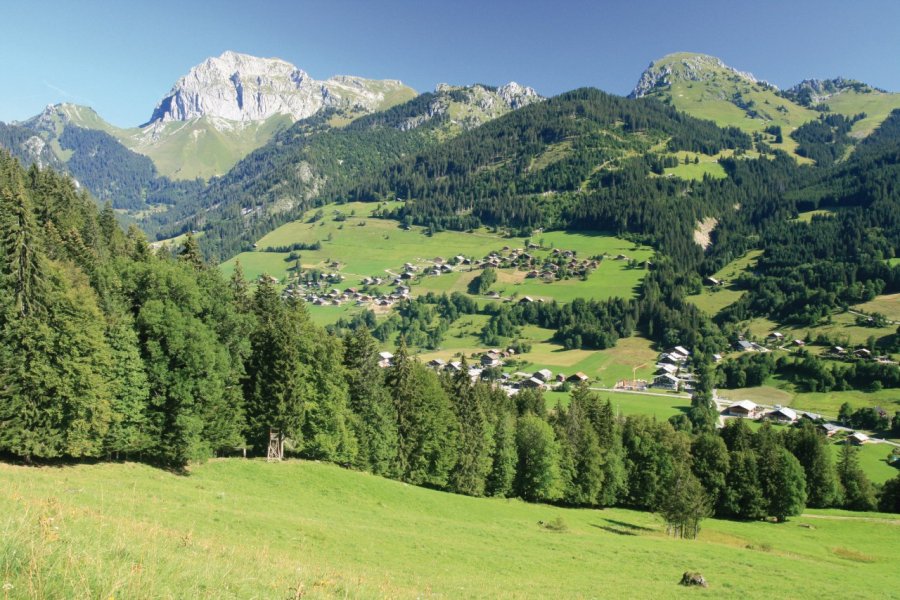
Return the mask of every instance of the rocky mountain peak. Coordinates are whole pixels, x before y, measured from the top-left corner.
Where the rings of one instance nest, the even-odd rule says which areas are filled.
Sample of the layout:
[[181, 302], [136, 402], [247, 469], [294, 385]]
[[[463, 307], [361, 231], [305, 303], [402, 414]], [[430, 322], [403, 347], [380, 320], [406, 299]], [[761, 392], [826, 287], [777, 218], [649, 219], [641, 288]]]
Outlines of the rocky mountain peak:
[[191, 69], [188, 74], [179, 79], [167, 95], [159, 102], [147, 124], [182, 121], [206, 117], [245, 122], [264, 121], [275, 115], [288, 115], [294, 120], [306, 118], [326, 107], [341, 107], [370, 111], [378, 109], [392, 93], [409, 89], [400, 82], [393, 80], [375, 81], [353, 76], [337, 76], [325, 81], [317, 81], [301, 69], [279, 58], [261, 58], [231, 51], [227, 51], [217, 57], [209, 58]]
[[528, 105], [543, 99], [533, 88], [521, 85], [516, 82], [512, 81], [496, 89], [498, 94], [511, 109], [517, 109]]
[[689, 53], [677, 53], [671, 54], [651, 63], [641, 76], [637, 84], [629, 96], [635, 98], [643, 97], [656, 90], [671, 86], [676, 81], [703, 81], [717, 78], [722, 76], [731, 78], [736, 77], [752, 84], [760, 83], [770, 87], [774, 87], [764, 81], [759, 80], [750, 73], [738, 70], [725, 64], [722, 60], [716, 57], [703, 54]]
[[885, 91], [856, 80], [839, 77], [831, 79], [807, 79], [783, 91], [784, 96], [804, 106], [813, 106], [826, 101], [841, 93], [849, 91], [860, 93], [870, 93], [874, 91], [885, 93]]

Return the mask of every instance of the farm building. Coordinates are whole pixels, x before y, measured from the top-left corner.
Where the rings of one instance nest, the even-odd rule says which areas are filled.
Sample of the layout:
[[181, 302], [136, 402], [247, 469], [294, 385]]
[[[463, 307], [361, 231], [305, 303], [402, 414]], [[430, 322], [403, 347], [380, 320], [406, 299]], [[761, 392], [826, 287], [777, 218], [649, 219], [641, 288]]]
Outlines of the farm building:
[[582, 372], [578, 372], [566, 378], [568, 382], [575, 383], [585, 383], [590, 379], [587, 375]]
[[766, 419], [779, 423], [788, 424], [795, 422], [797, 419], [797, 413], [792, 409], [785, 407], [781, 407], [774, 410], [765, 415]]
[[546, 382], [551, 380], [553, 373], [548, 369], [541, 369], [533, 374], [533, 377], [543, 382]]
[[521, 382], [520, 387], [530, 389], [542, 389], [544, 386], [544, 382], [534, 377], [531, 377]]
[[842, 432], [848, 432], [853, 431], [846, 427], [841, 426], [830, 423], [824, 423], [819, 426], [819, 428], [827, 437], [831, 437], [836, 434]]
[[731, 416], [754, 419], [758, 417], [761, 409], [753, 402], [748, 400], [744, 400], [733, 404], [726, 409], [726, 413]]
[[653, 385], [655, 387], [674, 390], [678, 390], [682, 384], [682, 380], [675, 376], [669, 373], [665, 373], [654, 378]]
[[870, 441], [869, 437], [865, 434], [860, 432], [854, 432], [847, 437], [848, 442], [854, 445], [862, 445]]
[[392, 366], [393, 362], [394, 355], [392, 353], [385, 351], [379, 353], [380, 359], [378, 363], [380, 367], [385, 368]]

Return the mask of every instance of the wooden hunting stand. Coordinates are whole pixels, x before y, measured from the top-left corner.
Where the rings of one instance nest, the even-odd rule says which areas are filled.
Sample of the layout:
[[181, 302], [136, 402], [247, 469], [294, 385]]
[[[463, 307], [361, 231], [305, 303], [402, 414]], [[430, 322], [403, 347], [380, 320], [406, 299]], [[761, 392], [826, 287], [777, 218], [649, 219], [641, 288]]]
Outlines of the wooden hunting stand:
[[281, 433], [280, 429], [270, 428], [269, 435], [269, 441], [267, 455], [267, 462], [280, 461], [283, 459], [283, 443], [284, 439]]

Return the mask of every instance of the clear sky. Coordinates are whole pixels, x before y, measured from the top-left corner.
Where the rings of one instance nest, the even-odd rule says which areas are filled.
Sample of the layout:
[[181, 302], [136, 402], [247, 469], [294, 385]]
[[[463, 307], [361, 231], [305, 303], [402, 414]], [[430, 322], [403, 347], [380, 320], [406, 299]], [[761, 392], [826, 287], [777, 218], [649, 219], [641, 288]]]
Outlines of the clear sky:
[[90, 105], [114, 125], [131, 126], [147, 121], [156, 103], [191, 66], [226, 50], [284, 58], [321, 80], [336, 74], [399, 79], [420, 91], [432, 90], [437, 82], [501, 84], [514, 79], [548, 96], [586, 85], [626, 95], [649, 62], [673, 51], [692, 51], [716, 55], [730, 65], [786, 88], [804, 78], [847, 76], [893, 91], [900, 91], [900, 0], [664, 0], [596, 1], [570, 0], [393, 1], [361, 0], [226, 0], [82, 1], [2, 0], [0, 7], [0, 121], [20, 120], [38, 113], [45, 105], [62, 101]]

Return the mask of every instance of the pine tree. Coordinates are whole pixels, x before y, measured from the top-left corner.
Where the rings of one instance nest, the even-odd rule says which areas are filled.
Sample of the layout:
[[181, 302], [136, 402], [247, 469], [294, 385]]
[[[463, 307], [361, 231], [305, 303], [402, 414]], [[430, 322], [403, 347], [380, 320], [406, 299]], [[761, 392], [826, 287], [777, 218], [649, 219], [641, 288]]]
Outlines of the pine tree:
[[190, 265], [197, 270], [205, 269], [205, 264], [199, 244], [191, 232], [188, 232], [179, 254], [179, 259]]
[[140, 354], [139, 344], [132, 319], [126, 315], [113, 315], [107, 327], [107, 338], [111, 352], [111, 360], [108, 366], [108, 378], [111, 383], [112, 401], [112, 420], [104, 443], [105, 451], [116, 458], [134, 456], [149, 449], [150, 441], [147, 429], [147, 405], [149, 398], [148, 380]]
[[256, 318], [255, 328], [250, 336], [251, 353], [246, 365], [247, 375], [244, 386], [248, 427], [245, 435], [257, 452], [263, 452], [268, 445], [270, 429], [277, 430], [283, 438], [288, 438], [296, 445], [302, 445], [302, 426], [304, 422], [306, 406], [304, 399], [309, 378], [309, 367], [300, 362], [299, 336], [305, 333], [281, 301], [272, 281], [264, 276], [260, 280], [253, 299], [253, 307]]
[[516, 418], [512, 415], [502, 415], [498, 420], [495, 431], [491, 470], [488, 476], [486, 484], [486, 494], [490, 496], [507, 497], [512, 493], [517, 463], [516, 440]]
[[401, 479], [410, 483], [429, 485], [442, 488], [447, 485], [451, 469], [456, 463], [459, 425], [446, 394], [435, 374], [409, 356], [405, 341], [401, 336], [395, 353], [393, 366], [387, 369], [386, 382], [393, 398], [398, 434], [398, 455], [396, 459], [397, 470]]
[[719, 505], [721, 498], [725, 491], [729, 466], [729, 454], [723, 439], [714, 433], [705, 433], [700, 435], [693, 440], [691, 449], [692, 459], [692, 470], [703, 486], [709, 498], [711, 507]]
[[564, 457], [569, 455], [571, 463], [571, 471], [565, 479], [566, 487], [564, 498], [567, 502], [578, 505], [594, 505], [598, 503], [604, 483], [603, 461], [597, 432], [589, 417], [585, 404], [591, 402], [591, 393], [587, 388], [582, 386], [573, 391], [568, 411], [558, 408], [561, 445]]
[[827, 444], [825, 436], [819, 433], [814, 425], [807, 420], [799, 426], [792, 429], [786, 439], [787, 448], [797, 457], [804, 469], [806, 480], [807, 504], [815, 508], [823, 508], [833, 505], [838, 497], [838, 487], [837, 476], [830, 449]]
[[711, 506], [709, 497], [701, 483], [690, 469], [683, 465], [678, 467], [664, 490], [657, 510], [666, 523], [667, 531], [675, 537], [686, 539], [694, 539], [698, 536], [700, 529], [700, 522], [711, 514]]
[[739, 450], [730, 453], [729, 463], [730, 467], [726, 479], [726, 486], [720, 500], [720, 505], [716, 513], [721, 516], [728, 516], [746, 519], [756, 519], [765, 516], [765, 505], [761, 486], [760, 486], [757, 454], [752, 450]]
[[837, 474], [843, 490], [843, 504], [845, 508], [852, 510], [867, 511], [874, 510], [876, 504], [875, 499], [875, 491], [870, 481], [859, 465], [858, 458], [858, 451], [846, 442], [841, 450], [837, 468]]
[[484, 406], [488, 390], [483, 384], [473, 385], [469, 377], [467, 363], [463, 359], [462, 368], [453, 376], [449, 391], [459, 427], [459, 446], [457, 462], [450, 477], [450, 488], [459, 493], [476, 496], [484, 495], [486, 479], [491, 467], [491, 455], [493, 430], [485, 414]]
[[356, 467], [381, 475], [393, 476], [393, 462], [397, 454], [397, 427], [392, 412], [392, 400], [384, 384], [384, 372], [378, 365], [378, 347], [368, 328], [360, 327], [348, 334], [344, 341], [344, 365], [348, 384], [349, 406], [354, 416], [352, 426], [359, 443], [359, 451], [355, 463]]
[[774, 463], [767, 469], [769, 478], [767, 484], [768, 513], [780, 522], [784, 522], [788, 517], [801, 514], [806, 504], [806, 482], [803, 469], [798, 460], [786, 449], [782, 447], [776, 450], [773, 457]]
[[561, 498], [563, 493], [563, 483], [560, 472], [560, 449], [552, 428], [547, 422], [532, 414], [527, 414], [518, 420], [516, 438], [518, 461], [514, 488], [518, 496], [530, 501], [551, 501]]
[[45, 266], [41, 264], [40, 248], [31, 201], [25, 191], [20, 175], [16, 173], [0, 189], [0, 249], [3, 262], [2, 274], [12, 293], [14, 310], [20, 315], [27, 316], [41, 310], [42, 299], [45, 294], [43, 287]]

